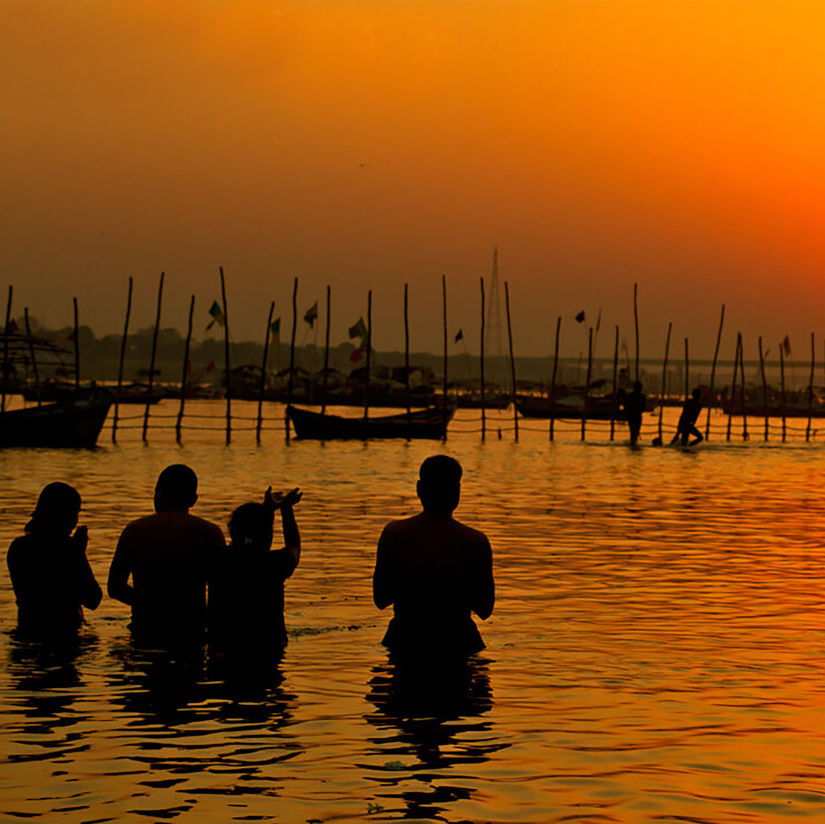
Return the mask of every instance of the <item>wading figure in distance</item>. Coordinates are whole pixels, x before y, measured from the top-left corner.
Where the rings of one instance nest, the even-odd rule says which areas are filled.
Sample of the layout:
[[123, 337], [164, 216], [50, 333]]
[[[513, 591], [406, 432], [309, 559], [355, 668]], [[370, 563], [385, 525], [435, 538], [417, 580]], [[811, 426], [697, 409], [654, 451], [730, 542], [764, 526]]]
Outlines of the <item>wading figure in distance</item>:
[[484, 620], [491, 614], [494, 606], [494, 586], [491, 548], [486, 535], [455, 520], [451, 515], [459, 504], [462, 470], [460, 464], [448, 456], [438, 455], [426, 459], [420, 467], [417, 491], [423, 510], [419, 515], [389, 523], [384, 529], [379, 540], [373, 580], [374, 601], [379, 610], [393, 604], [394, 614], [383, 640], [394, 656], [449, 656], [472, 654], [485, 647], [470, 613], [474, 613]]
[[690, 443], [691, 446], [700, 443], [704, 438], [700, 431], [696, 428], [695, 424], [702, 409], [701, 396], [701, 389], [695, 388], [692, 392], [691, 398], [687, 399], [683, 406], [676, 433], [671, 442], [671, 446], [681, 439], [681, 446], [688, 445], [688, 439], [691, 434], [695, 437]]
[[634, 444], [638, 441], [642, 422], [642, 415], [646, 409], [647, 400], [642, 391], [642, 383], [636, 380], [633, 385], [633, 390], [630, 394], [626, 395], [623, 403], [626, 417], [629, 429], [631, 443]]
[[8, 549], [7, 562], [18, 608], [18, 631], [21, 637], [31, 640], [70, 640], [84, 622], [83, 606], [93, 610], [100, 604], [102, 593], [86, 557], [88, 535], [86, 526], [77, 527], [81, 499], [79, 493], [69, 484], [56, 482], [47, 485], [40, 494], [34, 513], [25, 528], [25, 535], [14, 540]]
[[197, 500], [197, 476], [189, 466], [177, 464], [165, 468], [158, 477], [154, 494], [155, 513], [128, 524], [121, 534], [109, 571], [108, 592], [111, 597], [131, 606], [132, 617], [131, 628], [134, 640], [141, 646], [178, 647], [202, 642], [206, 623], [206, 590], [209, 573], [225, 544], [221, 530], [214, 524], [188, 513]]

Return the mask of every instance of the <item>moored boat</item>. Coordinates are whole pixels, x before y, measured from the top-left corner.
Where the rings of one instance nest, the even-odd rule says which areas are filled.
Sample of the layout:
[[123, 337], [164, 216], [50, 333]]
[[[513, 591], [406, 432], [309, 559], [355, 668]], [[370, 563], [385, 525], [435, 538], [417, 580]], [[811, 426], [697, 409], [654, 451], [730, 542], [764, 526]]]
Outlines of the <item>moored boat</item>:
[[94, 447], [111, 405], [111, 398], [99, 395], [73, 399], [0, 413], [0, 447], [90, 448]]
[[319, 439], [323, 440], [350, 439], [409, 438], [422, 439], [440, 439], [446, 436], [446, 427], [454, 413], [454, 407], [448, 407], [446, 412], [440, 408], [430, 408], [409, 413], [375, 417], [346, 417], [316, 412], [289, 405], [287, 415], [295, 430], [296, 437], [303, 439]]

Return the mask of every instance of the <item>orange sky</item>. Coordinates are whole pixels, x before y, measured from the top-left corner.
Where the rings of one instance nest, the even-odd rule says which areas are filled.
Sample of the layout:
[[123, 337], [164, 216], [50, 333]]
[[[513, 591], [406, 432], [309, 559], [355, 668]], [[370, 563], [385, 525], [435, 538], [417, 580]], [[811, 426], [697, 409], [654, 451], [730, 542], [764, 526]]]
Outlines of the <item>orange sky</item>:
[[[477, 345], [478, 278], [489, 271], [492, 247], [499, 245], [502, 277], [511, 282], [516, 352], [541, 355], [551, 349], [550, 326], [558, 313], [566, 317], [566, 349], [579, 350], [584, 333], [568, 320], [581, 307], [630, 333], [632, 283], [640, 283], [644, 355], [659, 356], [667, 321], [673, 319], [675, 340], [689, 334], [698, 354], [710, 352], [721, 302], [728, 304], [730, 350], [734, 327], [744, 330], [755, 355], [757, 333], [770, 341], [825, 332], [819, 309], [825, 303], [823, 200], [825, 188], [825, 3], [809, 2], [570, 0], [337, 1], [209, 0], [5, 0], [0, 6], [1, 127], [3, 138], [0, 221], [4, 283], [14, 282], [17, 303], [53, 324], [69, 322], [72, 294], [79, 297], [82, 317], [102, 333], [120, 328], [128, 274], [136, 277], [136, 324], [149, 325], [159, 270], [167, 270], [166, 325], [183, 325], [190, 292], [196, 292], [201, 316], [217, 293], [217, 266], [223, 265], [230, 280], [231, 325], [236, 339], [261, 337], [269, 299], [287, 321], [292, 276], [301, 278], [301, 311], [333, 284], [333, 340], [362, 313], [367, 288], [374, 289], [376, 347], [400, 347], [402, 283], [410, 281], [414, 349], [439, 347], [439, 277], [448, 277], [451, 331], [463, 326], [472, 351]], [[601, 334], [606, 355], [612, 336]]]

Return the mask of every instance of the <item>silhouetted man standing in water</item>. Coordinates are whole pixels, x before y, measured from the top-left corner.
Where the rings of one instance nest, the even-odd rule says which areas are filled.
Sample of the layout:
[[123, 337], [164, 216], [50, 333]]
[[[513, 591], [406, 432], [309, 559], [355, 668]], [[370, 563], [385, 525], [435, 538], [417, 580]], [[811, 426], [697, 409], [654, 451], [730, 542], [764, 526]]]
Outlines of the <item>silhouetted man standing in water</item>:
[[676, 443], [681, 437], [681, 446], [688, 445], [688, 439], [691, 434], [695, 437], [690, 443], [691, 447], [701, 442], [704, 438], [700, 431], [696, 428], [695, 424], [702, 409], [701, 396], [701, 389], [695, 388], [692, 393], [692, 397], [685, 401], [679, 420], [677, 431], [670, 444]]
[[633, 391], [625, 397], [624, 402], [625, 413], [629, 429], [631, 443], [635, 444], [638, 440], [642, 422], [642, 415], [646, 408], [647, 401], [645, 396], [642, 391], [642, 383], [636, 380], [633, 385]]
[[454, 520], [452, 514], [459, 502], [462, 470], [458, 461], [446, 456], [434, 456], [425, 460], [420, 468], [417, 491], [424, 511], [414, 517], [388, 523], [379, 540], [373, 581], [374, 601], [380, 610], [393, 603], [395, 613], [382, 642], [396, 655], [470, 654], [482, 649], [485, 645], [470, 615], [473, 611], [483, 620], [491, 614], [494, 604], [494, 588], [491, 547], [485, 535]]
[[[108, 592], [111, 597], [130, 605], [132, 609], [131, 629], [136, 642], [145, 645], [173, 646], [199, 642], [203, 639], [206, 617], [206, 588], [209, 571], [217, 555], [226, 545], [219, 527], [187, 512], [197, 501], [197, 477], [190, 467], [179, 464], [164, 468], [157, 480], [154, 496], [155, 514], [135, 520], [126, 527], [120, 537], [109, 571]], [[127, 583], [131, 574], [132, 584]]]

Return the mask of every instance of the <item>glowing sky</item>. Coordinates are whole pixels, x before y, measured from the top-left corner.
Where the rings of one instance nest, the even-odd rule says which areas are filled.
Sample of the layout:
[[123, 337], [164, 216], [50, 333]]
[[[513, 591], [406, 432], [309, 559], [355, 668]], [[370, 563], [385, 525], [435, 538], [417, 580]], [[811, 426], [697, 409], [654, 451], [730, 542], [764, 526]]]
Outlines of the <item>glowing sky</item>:
[[711, 350], [721, 302], [728, 305], [728, 338], [742, 328], [753, 356], [757, 333], [769, 342], [825, 331], [821, 309], [825, 295], [825, 106], [825, 5], [821, 2], [714, 0], [413, 1], [141, 0], [3, 0], [0, 4], [1, 286], [14, 282], [16, 302], [53, 325], [70, 321], [72, 294], [80, 299], [82, 318], [102, 333], [120, 329], [128, 274], [136, 278], [136, 326], [150, 324], [158, 273], [168, 273], [164, 324], [183, 326], [190, 292], [197, 293], [201, 317], [218, 292], [217, 266], [227, 270], [233, 338], [261, 338], [270, 299], [287, 323], [292, 276], [300, 276], [300, 311], [333, 287], [333, 340], [342, 340], [374, 289], [376, 347], [400, 347], [402, 283], [410, 281], [413, 347], [438, 349], [440, 275], [448, 277], [451, 332], [463, 326], [471, 351], [478, 345], [478, 278], [489, 272], [493, 245], [500, 249], [501, 277], [510, 281], [517, 352], [547, 353], [555, 316], [564, 314], [567, 349], [581, 348], [583, 330], [569, 320], [580, 308], [631, 335], [632, 282], [640, 283], [644, 354], [659, 355], [667, 322], [673, 319], [675, 341], [688, 334], [699, 355]]

